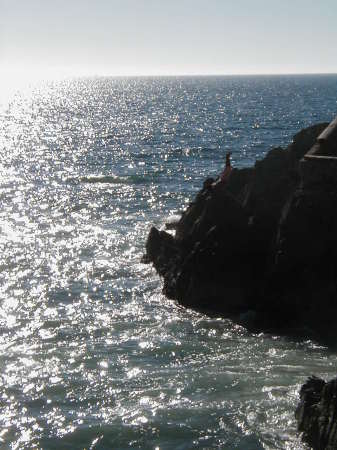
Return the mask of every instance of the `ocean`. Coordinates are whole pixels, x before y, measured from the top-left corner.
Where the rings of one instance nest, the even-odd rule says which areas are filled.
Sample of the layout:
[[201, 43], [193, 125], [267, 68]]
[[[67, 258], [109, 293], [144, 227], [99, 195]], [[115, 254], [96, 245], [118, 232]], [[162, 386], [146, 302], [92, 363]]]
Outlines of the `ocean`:
[[248, 167], [263, 157], [271, 147], [287, 146], [296, 132], [314, 123], [333, 120], [337, 110], [337, 75], [295, 76], [84, 78], [45, 82], [13, 92], [0, 100], [0, 280], [0, 447], [4, 449], [151, 449], [155, 450], [226, 449], [254, 450], [267, 449], [302, 449], [294, 417], [300, 385], [312, 374], [331, 379], [336, 374], [337, 352], [309, 339], [301, 340], [262, 333], [253, 334], [225, 318], [211, 317], [182, 307], [161, 295], [161, 281], [152, 267], [141, 263], [147, 234], [152, 224], [161, 228], [169, 218], [180, 214], [197, 193], [206, 177], [217, 175], [223, 169], [226, 151], [231, 150], [234, 167]]

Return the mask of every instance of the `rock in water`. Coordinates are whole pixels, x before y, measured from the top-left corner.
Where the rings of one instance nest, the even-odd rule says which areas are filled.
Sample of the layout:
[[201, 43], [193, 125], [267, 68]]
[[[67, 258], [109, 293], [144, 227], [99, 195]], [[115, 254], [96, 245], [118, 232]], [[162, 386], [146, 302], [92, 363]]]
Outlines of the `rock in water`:
[[207, 178], [202, 189], [175, 225], [176, 231], [175, 236], [151, 227], [147, 241], [144, 262], [151, 262], [164, 280], [163, 293], [186, 306], [244, 318], [250, 311], [249, 327], [266, 330], [305, 327], [322, 334], [335, 334], [334, 318], [337, 314], [337, 197], [337, 168], [326, 162], [318, 168], [316, 161], [312, 162], [302, 159], [328, 124], [319, 124], [300, 131], [286, 149], [276, 148], [271, 150], [262, 161], [257, 161], [254, 168], [233, 169], [228, 180], [222, 184]]
[[300, 393], [300, 402], [295, 414], [298, 424], [298, 430], [303, 433], [302, 437], [304, 442], [308, 444], [315, 450], [337, 450], [337, 378], [326, 383], [325, 381], [316, 377], [310, 377], [302, 387]]

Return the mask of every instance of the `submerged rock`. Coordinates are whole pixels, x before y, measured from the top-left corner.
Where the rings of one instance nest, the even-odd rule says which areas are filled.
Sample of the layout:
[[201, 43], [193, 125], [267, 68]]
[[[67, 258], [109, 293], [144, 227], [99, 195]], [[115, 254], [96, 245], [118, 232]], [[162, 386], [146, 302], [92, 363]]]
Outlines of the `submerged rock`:
[[298, 424], [298, 430], [303, 433], [302, 437], [304, 442], [308, 444], [315, 450], [335, 450], [337, 447], [337, 378], [328, 382], [316, 377], [310, 377], [302, 387], [300, 393], [300, 401], [295, 414]]
[[175, 236], [152, 227], [147, 240], [144, 262], [152, 262], [164, 281], [163, 292], [169, 297], [184, 305], [227, 315], [244, 318], [249, 310], [249, 319], [242, 322], [254, 329], [292, 329], [303, 326], [321, 334], [335, 334], [334, 319], [337, 308], [337, 194], [337, 176], [327, 176], [327, 164], [320, 170], [310, 162], [303, 159], [327, 124], [319, 124], [300, 131], [286, 149], [276, 148], [271, 150], [262, 161], [257, 161], [253, 168], [233, 169], [227, 183], [215, 183], [211, 178], [205, 181], [202, 189], [175, 225]]

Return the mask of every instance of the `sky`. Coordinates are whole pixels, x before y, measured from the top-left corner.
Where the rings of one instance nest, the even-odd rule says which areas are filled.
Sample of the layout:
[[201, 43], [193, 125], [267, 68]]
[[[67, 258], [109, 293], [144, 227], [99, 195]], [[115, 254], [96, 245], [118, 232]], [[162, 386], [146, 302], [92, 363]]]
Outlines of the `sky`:
[[337, 0], [77, 0], [0, 0], [0, 73], [60, 73], [86, 75], [178, 75], [201, 74], [262, 74], [285, 73], [337, 73]]

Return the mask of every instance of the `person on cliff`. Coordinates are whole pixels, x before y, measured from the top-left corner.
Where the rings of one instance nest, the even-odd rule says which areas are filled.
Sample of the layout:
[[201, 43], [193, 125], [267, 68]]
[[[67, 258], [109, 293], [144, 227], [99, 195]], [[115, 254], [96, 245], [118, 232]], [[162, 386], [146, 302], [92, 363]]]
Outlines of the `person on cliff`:
[[214, 182], [212, 183], [211, 187], [215, 187], [217, 185], [224, 183], [226, 183], [230, 175], [232, 170], [231, 161], [231, 152], [227, 152], [226, 155], [226, 163], [225, 167], [223, 171], [220, 175], [218, 179]]
[[228, 180], [229, 177], [232, 170], [231, 161], [231, 152], [227, 152], [226, 155], [226, 164], [224, 169], [220, 176], [220, 182], [224, 182]]

